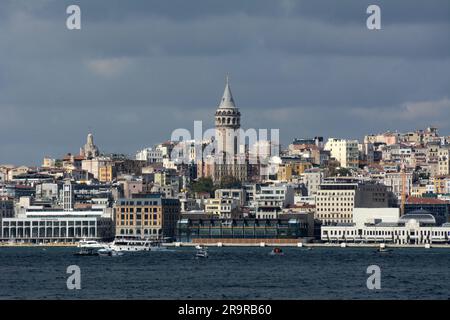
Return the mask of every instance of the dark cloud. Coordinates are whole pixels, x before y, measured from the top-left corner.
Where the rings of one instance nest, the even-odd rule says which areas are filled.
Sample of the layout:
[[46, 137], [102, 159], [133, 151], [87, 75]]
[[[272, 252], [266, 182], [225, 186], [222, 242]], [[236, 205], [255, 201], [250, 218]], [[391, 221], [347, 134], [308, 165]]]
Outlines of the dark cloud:
[[[0, 162], [38, 163], [44, 155], [59, 156], [67, 152], [77, 152], [88, 131], [93, 131], [98, 145], [105, 151], [133, 153], [138, 149], [168, 139], [173, 129], [181, 127], [192, 129], [194, 119], [206, 121], [205, 127], [212, 126], [212, 118], [223, 89], [225, 73], [230, 73], [233, 93], [243, 115], [243, 123], [246, 127], [281, 128], [281, 137], [286, 144], [294, 137], [319, 135], [360, 138], [363, 134], [391, 129], [408, 130], [432, 124], [438, 125], [444, 134], [450, 131], [449, 117], [450, 59], [450, 5], [449, 1], [325, 1], [265, 0], [223, 1], [199, 0], [139, 1], [99, 0], [95, 1], [13, 0], [0, 2]], [[82, 31], [68, 31], [65, 27], [66, 7], [70, 4], [79, 4], [82, 9]], [[379, 4], [382, 9], [382, 31], [370, 31], [365, 28], [366, 9], [369, 4]], [[429, 113], [419, 111], [429, 109]]]

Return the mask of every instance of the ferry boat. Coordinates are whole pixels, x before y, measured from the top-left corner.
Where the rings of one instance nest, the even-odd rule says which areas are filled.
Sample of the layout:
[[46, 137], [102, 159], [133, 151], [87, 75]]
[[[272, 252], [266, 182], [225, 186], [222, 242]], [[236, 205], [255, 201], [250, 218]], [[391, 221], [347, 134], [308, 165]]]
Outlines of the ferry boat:
[[116, 251], [134, 252], [143, 251], [167, 251], [166, 247], [162, 246], [162, 241], [158, 240], [154, 240], [138, 238], [122, 237], [117, 237], [112, 243], [108, 245], [108, 248], [112, 249]]

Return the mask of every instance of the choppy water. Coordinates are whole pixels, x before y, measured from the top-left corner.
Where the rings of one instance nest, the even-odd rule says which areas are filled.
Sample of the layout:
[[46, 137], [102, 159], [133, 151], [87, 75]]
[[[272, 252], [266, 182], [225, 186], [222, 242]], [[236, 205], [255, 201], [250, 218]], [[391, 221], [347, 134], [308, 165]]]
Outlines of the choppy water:
[[[209, 259], [194, 259], [194, 248], [177, 248], [172, 252], [153, 252], [128, 254], [120, 257], [77, 257], [72, 254], [79, 249], [73, 248], [0, 248], [0, 299], [7, 299], [223, 299], [450, 299], [450, 251], [446, 249], [396, 249], [391, 253], [375, 253], [374, 249], [362, 248], [315, 248], [309, 251], [299, 248], [284, 248], [285, 256], [269, 256], [270, 248], [209, 248]], [[78, 265], [81, 270], [81, 290], [68, 290], [66, 286], [66, 268], [70, 265]], [[366, 284], [367, 277], [366, 270], [369, 265], [378, 265], [381, 269], [381, 290], [368, 290]]]

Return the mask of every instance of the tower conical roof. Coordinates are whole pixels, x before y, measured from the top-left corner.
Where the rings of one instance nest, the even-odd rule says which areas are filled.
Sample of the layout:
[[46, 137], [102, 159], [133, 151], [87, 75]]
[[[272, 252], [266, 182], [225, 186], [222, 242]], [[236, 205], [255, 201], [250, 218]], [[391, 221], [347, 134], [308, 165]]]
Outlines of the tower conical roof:
[[220, 102], [219, 107], [220, 108], [236, 108], [229, 84], [229, 79], [227, 75], [226, 80], [226, 84], [223, 96]]

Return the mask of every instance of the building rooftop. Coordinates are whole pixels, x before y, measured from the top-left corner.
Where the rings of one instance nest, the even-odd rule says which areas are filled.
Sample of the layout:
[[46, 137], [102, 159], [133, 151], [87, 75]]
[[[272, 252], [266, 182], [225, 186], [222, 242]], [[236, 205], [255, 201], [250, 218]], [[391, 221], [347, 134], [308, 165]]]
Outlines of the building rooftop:
[[428, 197], [424, 198], [420, 197], [408, 197], [407, 201], [405, 202], [408, 204], [448, 204], [448, 202], [440, 199], [432, 198]]
[[411, 212], [400, 217], [399, 222], [400, 223], [406, 223], [411, 220], [415, 220], [419, 222], [421, 224], [436, 224], [436, 221], [433, 215], [432, 215], [426, 210], [420, 209]]

